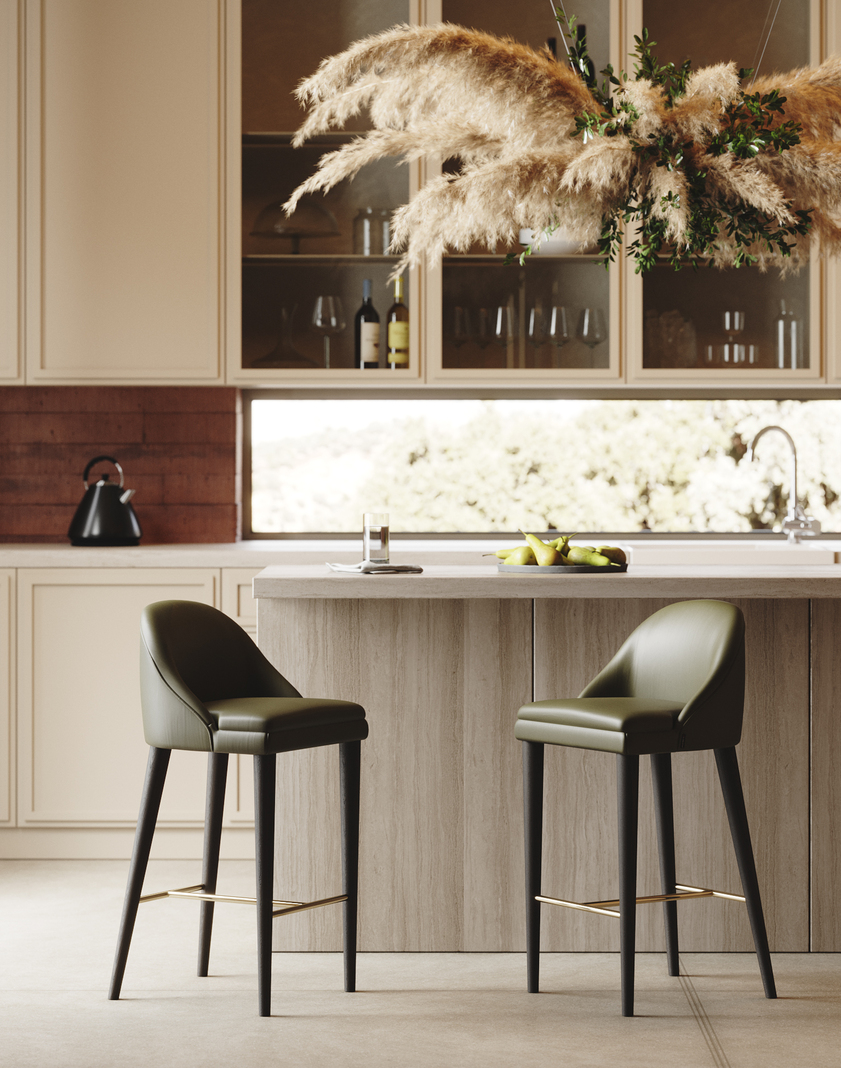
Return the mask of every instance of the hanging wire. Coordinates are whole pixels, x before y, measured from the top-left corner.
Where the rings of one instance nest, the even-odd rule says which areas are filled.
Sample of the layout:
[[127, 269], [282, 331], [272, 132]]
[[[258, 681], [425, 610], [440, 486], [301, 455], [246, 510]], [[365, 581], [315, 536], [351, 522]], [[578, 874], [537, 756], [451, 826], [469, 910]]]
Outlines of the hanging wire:
[[[750, 86], [752, 87], [756, 79], [778, 14], [782, 0], [777, 0], [777, 5], [769, 25], [768, 25], [774, 0], [771, 0], [769, 7], [754, 57], [754, 66], [753, 75], [751, 79]], [[760, 50], [761, 45], [761, 52], [757, 63], [757, 54]]]
[[[557, 6], [553, 0], [550, 0], [550, 5], [552, 10], [553, 18], [558, 26], [563, 44], [570, 62], [572, 62], [572, 54], [566, 37], [566, 33], [557, 15]], [[560, 7], [568, 26], [568, 21], [563, 2], [563, 0], [560, 0]]]

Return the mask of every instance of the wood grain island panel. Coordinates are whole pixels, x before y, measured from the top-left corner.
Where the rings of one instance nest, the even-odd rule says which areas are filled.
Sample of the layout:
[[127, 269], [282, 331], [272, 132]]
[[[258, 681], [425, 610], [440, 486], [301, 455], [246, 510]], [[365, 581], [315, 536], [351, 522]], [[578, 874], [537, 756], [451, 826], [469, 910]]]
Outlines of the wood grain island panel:
[[[522, 584], [485, 567], [427, 568], [423, 576], [333, 576], [314, 566], [269, 567], [256, 578], [259, 645], [302, 692], [360, 701], [368, 711], [372, 733], [363, 747], [360, 946], [364, 950], [523, 951], [521, 752], [512, 732], [517, 708], [527, 700], [578, 693], [638, 623], [667, 602], [715, 595], [739, 604], [748, 622], [748, 684], [743, 741], [738, 749], [772, 951], [809, 951], [810, 600], [841, 590], [834, 568], [768, 569], [773, 575], [736, 572], [751, 595], [737, 598], [731, 569], [699, 568], [683, 577], [684, 594], [676, 593], [681, 576], [662, 566], [589, 584], [567, 578], [551, 587], [529, 576]], [[545, 861], [545, 891], [582, 900], [612, 896], [616, 885], [615, 762], [606, 755], [547, 746]], [[317, 751], [288, 758], [291, 772], [281, 772], [277, 871], [301, 876], [303, 887], [278, 875], [278, 893], [329, 895], [338, 881], [337, 759]], [[690, 883], [739, 893], [739, 880], [711, 753], [677, 754], [674, 760], [678, 877]], [[680, 906], [681, 944], [684, 950], [743, 951], [752, 949], [746, 915], [738, 903], [704, 900]], [[546, 909], [544, 949], [610, 951], [619, 945], [613, 921]], [[321, 911], [285, 921], [277, 936], [278, 949], [339, 949], [339, 917]], [[639, 893], [660, 892], [648, 767], [641, 778]], [[660, 908], [639, 909], [639, 949], [663, 949]], [[822, 948], [838, 942], [827, 918]], [[291, 818], [284, 839], [284, 807]]]

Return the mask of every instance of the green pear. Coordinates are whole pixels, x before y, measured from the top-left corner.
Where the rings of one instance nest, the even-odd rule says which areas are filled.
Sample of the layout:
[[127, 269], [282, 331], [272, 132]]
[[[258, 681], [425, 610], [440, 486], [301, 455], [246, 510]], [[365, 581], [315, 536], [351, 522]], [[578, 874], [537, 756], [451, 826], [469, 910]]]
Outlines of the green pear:
[[515, 565], [519, 566], [536, 564], [535, 554], [529, 545], [523, 545], [512, 551], [506, 558], [504, 562], [508, 565]]
[[524, 548], [522, 546], [512, 548], [500, 549], [493, 553], [489, 553], [481, 554], [484, 556], [494, 556], [504, 561], [505, 559], [519, 548]]
[[567, 557], [570, 564], [578, 565], [597, 566], [608, 566], [612, 563], [607, 557], [592, 549], [580, 546], [572, 546], [569, 550]]
[[544, 542], [534, 535], [521, 531], [524, 535], [528, 544], [533, 551], [536, 562], [538, 566], [550, 566], [556, 564], [561, 555], [556, 548]]
[[596, 546], [596, 551], [607, 557], [612, 562], [618, 564], [623, 564], [627, 563], [627, 558], [625, 553], [620, 547], [608, 546]]

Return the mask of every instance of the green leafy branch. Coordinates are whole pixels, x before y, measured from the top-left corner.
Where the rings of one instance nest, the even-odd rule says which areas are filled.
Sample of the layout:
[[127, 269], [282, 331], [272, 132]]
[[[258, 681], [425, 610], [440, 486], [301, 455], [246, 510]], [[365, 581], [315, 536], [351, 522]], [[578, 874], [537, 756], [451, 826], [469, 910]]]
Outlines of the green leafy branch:
[[[637, 232], [628, 246], [628, 255], [636, 261], [636, 273], [649, 271], [665, 255], [673, 270], [688, 264], [696, 268], [714, 252], [717, 241], [725, 237], [735, 245], [734, 267], [754, 265], [761, 250], [788, 257], [798, 238], [810, 233], [810, 211], [794, 211], [792, 223], [784, 223], [744, 202], [732, 204], [708, 193], [705, 172], [695, 167], [695, 142], [679, 139], [673, 132], [664, 131], [654, 139], [641, 140], [633, 136], [634, 123], [641, 116], [622, 92], [611, 97], [611, 87], [621, 88], [628, 76], [621, 70], [618, 77], [611, 64], [602, 70], [603, 80], [599, 86], [583, 35], [576, 31], [576, 16], [567, 18], [563, 8], [555, 7], [556, 17], [566, 41], [571, 64], [601, 106], [601, 112], [585, 112], [575, 118], [576, 132], [585, 143], [598, 137], [626, 135], [641, 165], [682, 171], [687, 183], [688, 228], [679, 248], [668, 241], [668, 209], [680, 209], [680, 198], [674, 192], [656, 200], [632, 190], [625, 201], [604, 215], [598, 248], [606, 268], [619, 254], [626, 228], [633, 227]], [[736, 160], [751, 160], [764, 151], [784, 152], [800, 142], [798, 123], [780, 120], [786, 99], [777, 89], [764, 94], [743, 93], [723, 109], [720, 129], [703, 148], [705, 154], [717, 158], [729, 152]], [[684, 94], [691, 71], [691, 62], [660, 64], [653, 51], [655, 45], [646, 29], [634, 39], [634, 80], [647, 79], [662, 89], [668, 109]], [[523, 261], [534, 247], [530, 245], [523, 254], [507, 256], [506, 262]], [[752, 73], [750, 69], [740, 69], [740, 80]], [[561, 224], [556, 221], [549, 234]]]

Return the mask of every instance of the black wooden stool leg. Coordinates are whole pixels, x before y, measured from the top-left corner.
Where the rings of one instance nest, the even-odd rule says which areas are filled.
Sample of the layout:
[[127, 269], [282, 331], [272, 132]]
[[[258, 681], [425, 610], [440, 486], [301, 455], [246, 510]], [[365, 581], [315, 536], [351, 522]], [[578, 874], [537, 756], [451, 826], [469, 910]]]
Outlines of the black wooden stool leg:
[[[675, 894], [676, 873], [671, 754], [651, 754], [651, 766], [661, 877], [661, 894]], [[664, 906], [664, 916], [668, 974], [675, 977], [679, 974], [677, 901], [665, 901]]]
[[[209, 753], [208, 759], [207, 785], [202, 874], [204, 893], [216, 893], [224, 801], [228, 766], [228, 753]], [[198, 965], [197, 975], [204, 978], [208, 975], [209, 960], [214, 910], [214, 902], [205, 901], [201, 902]]]
[[149, 754], [125, 897], [108, 998], [113, 1001], [119, 998], [131, 940], [165, 781], [171, 750], [151, 747]]
[[777, 996], [760, 894], [735, 746], [714, 751], [737, 861], [766, 998], [773, 999]]
[[524, 796], [526, 925], [527, 959], [527, 988], [529, 993], [539, 992], [540, 912], [540, 903], [534, 899], [541, 893], [544, 761], [544, 744], [523, 740], [523, 774]]
[[621, 996], [622, 1016], [634, 1016], [634, 988], [637, 850], [639, 757], [619, 753], [617, 760], [619, 851], [619, 881]]
[[274, 889], [273, 879], [275, 804], [276, 758], [274, 754], [254, 756], [254, 765], [257, 926], [258, 958], [258, 999], [260, 1016], [269, 1016], [271, 1011], [272, 918]]
[[361, 742], [357, 740], [340, 744], [340, 775], [342, 842], [342, 891], [347, 897], [343, 907], [344, 945], [344, 979], [346, 992], [354, 992], [356, 988], [359, 826]]

